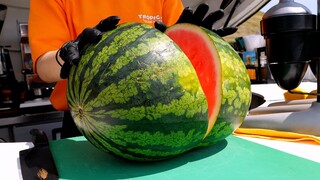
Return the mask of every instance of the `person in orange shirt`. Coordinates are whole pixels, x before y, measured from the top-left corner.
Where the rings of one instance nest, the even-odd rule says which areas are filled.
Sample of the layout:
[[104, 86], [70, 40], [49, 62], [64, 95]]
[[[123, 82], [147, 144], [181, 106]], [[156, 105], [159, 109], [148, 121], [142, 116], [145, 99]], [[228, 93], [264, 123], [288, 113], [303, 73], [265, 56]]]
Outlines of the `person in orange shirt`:
[[[101, 33], [101, 31], [106, 31], [115, 28], [118, 23], [131, 22], [138, 22], [148, 24], [152, 26], [156, 25], [158, 29], [164, 30], [168, 24], [168, 26], [172, 25], [180, 21], [194, 23], [204, 22], [203, 26], [212, 29], [212, 24], [217, 15], [212, 18], [207, 18], [202, 20], [208, 9], [208, 5], [202, 5], [199, 11], [194, 13], [190, 10], [186, 8], [185, 10], [180, 0], [164, 0], [154, 1], [142, 0], [136, 1], [124, 0], [120, 1], [106, 0], [97, 0], [93, 1], [85, 0], [30, 0], [29, 28], [29, 40], [34, 67], [34, 73], [38, 74], [41, 79], [46, 82], [57, 82], [55, 88], [50, 97], [51, 104], [58, 110], [65, 111], [62, 128], [61, 138], [71, 137], [81, 135], [74, 123], [68, 108], [66, 98], [66, 79], [72, 65], [77, 63], [73, 60], [79, 59], [80, 45], [88, 43], [94, 43]], [[76, 53], [77, 58], [74, 58], [74, 53]]]

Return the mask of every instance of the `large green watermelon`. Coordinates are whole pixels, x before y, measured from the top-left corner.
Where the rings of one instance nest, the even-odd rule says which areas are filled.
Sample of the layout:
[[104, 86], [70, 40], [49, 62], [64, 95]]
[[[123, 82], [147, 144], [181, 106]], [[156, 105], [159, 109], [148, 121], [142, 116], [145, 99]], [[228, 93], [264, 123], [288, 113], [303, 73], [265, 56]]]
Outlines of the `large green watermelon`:
[[237, 54], [228, 44], [215, 34], [197, 26], [186, 24], [175, 25], [167, 30], [165, 34], [150, 26], [136, 23], [127, 23], [119, 25], [115, 30], [104, 33], [99, 43], [86, 47], [79, 64], [71, 69], [68, 83], [67, 96], [69, 107], [77, 127], [90, 142], [101, 150], [112, 153], [131, 160], [150, 161], [165, 159], [182, 153], [197, 147], [213, 144], [229, 135], [241, 124], [248, 110], [251, 98], [250, 81], [243, 63]]

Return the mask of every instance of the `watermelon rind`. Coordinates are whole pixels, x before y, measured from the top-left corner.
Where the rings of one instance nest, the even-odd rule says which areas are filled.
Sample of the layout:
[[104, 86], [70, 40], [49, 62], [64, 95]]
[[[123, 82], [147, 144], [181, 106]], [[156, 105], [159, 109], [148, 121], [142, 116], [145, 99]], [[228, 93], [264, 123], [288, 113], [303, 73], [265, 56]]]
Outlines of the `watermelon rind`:
[[219, 58], [221, 62], [222, 88], [222, 101], [218, 117], [212, 130], [204, 140], [202, 144], [207, 144], [209, 145], [214, 144], [224, 139], [228, 136], [232, 134], [243, 122], [246, 116], [250, 106], [251, 100], [251, 84], [250, 79], [245, 66], [241, 58], [236, 51], [232, 48], [230, 44], [222, 38], [213, 32], [206, 29], [202, 28], [208, 35], [212, 40], [216, 48]]
[[[194, 43], [188, 39], [191, 33], [201, 36], [201, 40], [204, 41], [207, 46], [211, 48], [211, 52], [206, 52], [207, 55], [205, 61], [211, 60], [215, 64], [214, 71], [216, 71], [214, 79], [217, 81], [216, 85], [211, 87], [214, 88], [215, 103], [208, 107], [213, 108], [212, 113], [208, 118], [210, 125], [201, 146], [205, 146], [217, 143], [233, 133], [242, 123], [249, 109], [251, 101], [251, 82], [245, 66], [241, 58], [235, 50], [231, 46], [231, 45], [222, 38], [213, 32], [201, 27], [192, 24], [184, 23], [180, 23], [167, 28], [166, 33], [171, 37], [175, 35], [174, 33], [178, 33], [189, 34], [185, 38], [179, 39], [179, 47], [183, 49], [183, 46], [190, 46], [190, 43]], [[195, 53], [192, 51], [190, 57], [192, 59]], [[190, 52], [184, 52], [187, 54]]]
[[84, 136], [94, 145], [104, 151], [113, 153], [127, 159], [142, 161], [150, 161], [164, 159], [180, 154], [193, 148], [202, 141], [208, 125], [207, 101], [190, 61], [173, 41], [161, 32], [147, 25], [135, 23], [120, 24], [115, 30], [104, 33], [99, 43], [86, 47], [78, 65], [72, 68], [69, 76], [67, 94], [68, 104], [75, 123]]
[[[195, 69], [181, 46], [162, 32], [148, 25], [137, 23], [123, 23], [113, 30], [103, 33], [99, 43], [86, 46], [81, 53], [81, 59], [78, 65], [72, 67], [68, 80], [67, 95], [68, 105], [75, 123], [79, 129], [89, 142], [101, 150], [127, 159], [139, 161], [151, 161], [167, 159], [197, 147], [212, 145], [224, 139], [240, 126], [244, 119], [250, 106], [251, 98], [250, 80], [244, 64], [238, 54], [229, 44], [216, 34], [203, 28], [194, 25], [182, 23], [171, 26], [166, 32], [184, 30], [200, 35], [201, 39], [207, 43], [211, 50], [209, 59], [214, 65], [215, 77], [208, 77], [215, 80], [214, 93], [214, 105], [209, 107], [207, 97]], [[213, 112], [209, 116], [209, 110]]]

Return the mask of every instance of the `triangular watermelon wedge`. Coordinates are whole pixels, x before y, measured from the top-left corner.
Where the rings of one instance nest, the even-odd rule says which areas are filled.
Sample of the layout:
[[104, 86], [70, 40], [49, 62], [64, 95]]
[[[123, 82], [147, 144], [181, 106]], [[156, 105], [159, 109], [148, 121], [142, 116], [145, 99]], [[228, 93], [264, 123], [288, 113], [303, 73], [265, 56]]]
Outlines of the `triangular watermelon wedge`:
[[197, 26], [190, 24], [177, 24], [167, 29], [165, 33], [178, 45], [187, 56], [190, 60], [194, 67], [196, 71], [203, 90], [206, 95], [208, 103], [209, 111], [209, 117], [208, 128], [205, 137], [206, 137], [213, 127], [218, 116], [222, 99], [221, 74], [221, 63], [218, 56], [216, 48], [212, 40], [205, 31]]
[[[191, 24], [181, 23], [169, 27], [165, 32], [182, 50], [187, 56], [193, 65], [197, 73], [200, 83], [205, 94], [206, 95], [209, 109], [208, 126], [207, 131], [204, 137], [205, 138], [209, 135], [219, 136], [221, 139], [231, 134], [242, 122], [248, 109], [251, 99], [250, 81], [244, 64], [241, 59], [232, 47], [220, 37], [214, 33], [198, 26]], [[220, 125], [215, 130], [214, 127], [219, 119], [224, 125]], [[217, 132], [222, 129], [228, 129], [227, 132]], [[229, 127], [220, 127], [226, 125]]]

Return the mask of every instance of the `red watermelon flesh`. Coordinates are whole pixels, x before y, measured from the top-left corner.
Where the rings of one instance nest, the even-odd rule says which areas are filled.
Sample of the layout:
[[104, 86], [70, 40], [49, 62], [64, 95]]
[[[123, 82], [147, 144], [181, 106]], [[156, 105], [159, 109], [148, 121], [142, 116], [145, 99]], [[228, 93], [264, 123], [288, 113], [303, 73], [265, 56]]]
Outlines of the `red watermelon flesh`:
[[191, 24], [178, 24], [167, 29], [165, 33], [176, 43], [187, 56], [191, 62], [195, 69], [201, 85], [204, 92], [207, 98], [209, 115], [208, 120], [209, 120], [208, 127], [205, 137], [206, 137], [213, 127], [219, 113], [221, 102], [221, 64], [219, 60], [217, 52], [213, 42], [208, 36], [208, 34], [200, 28]]

